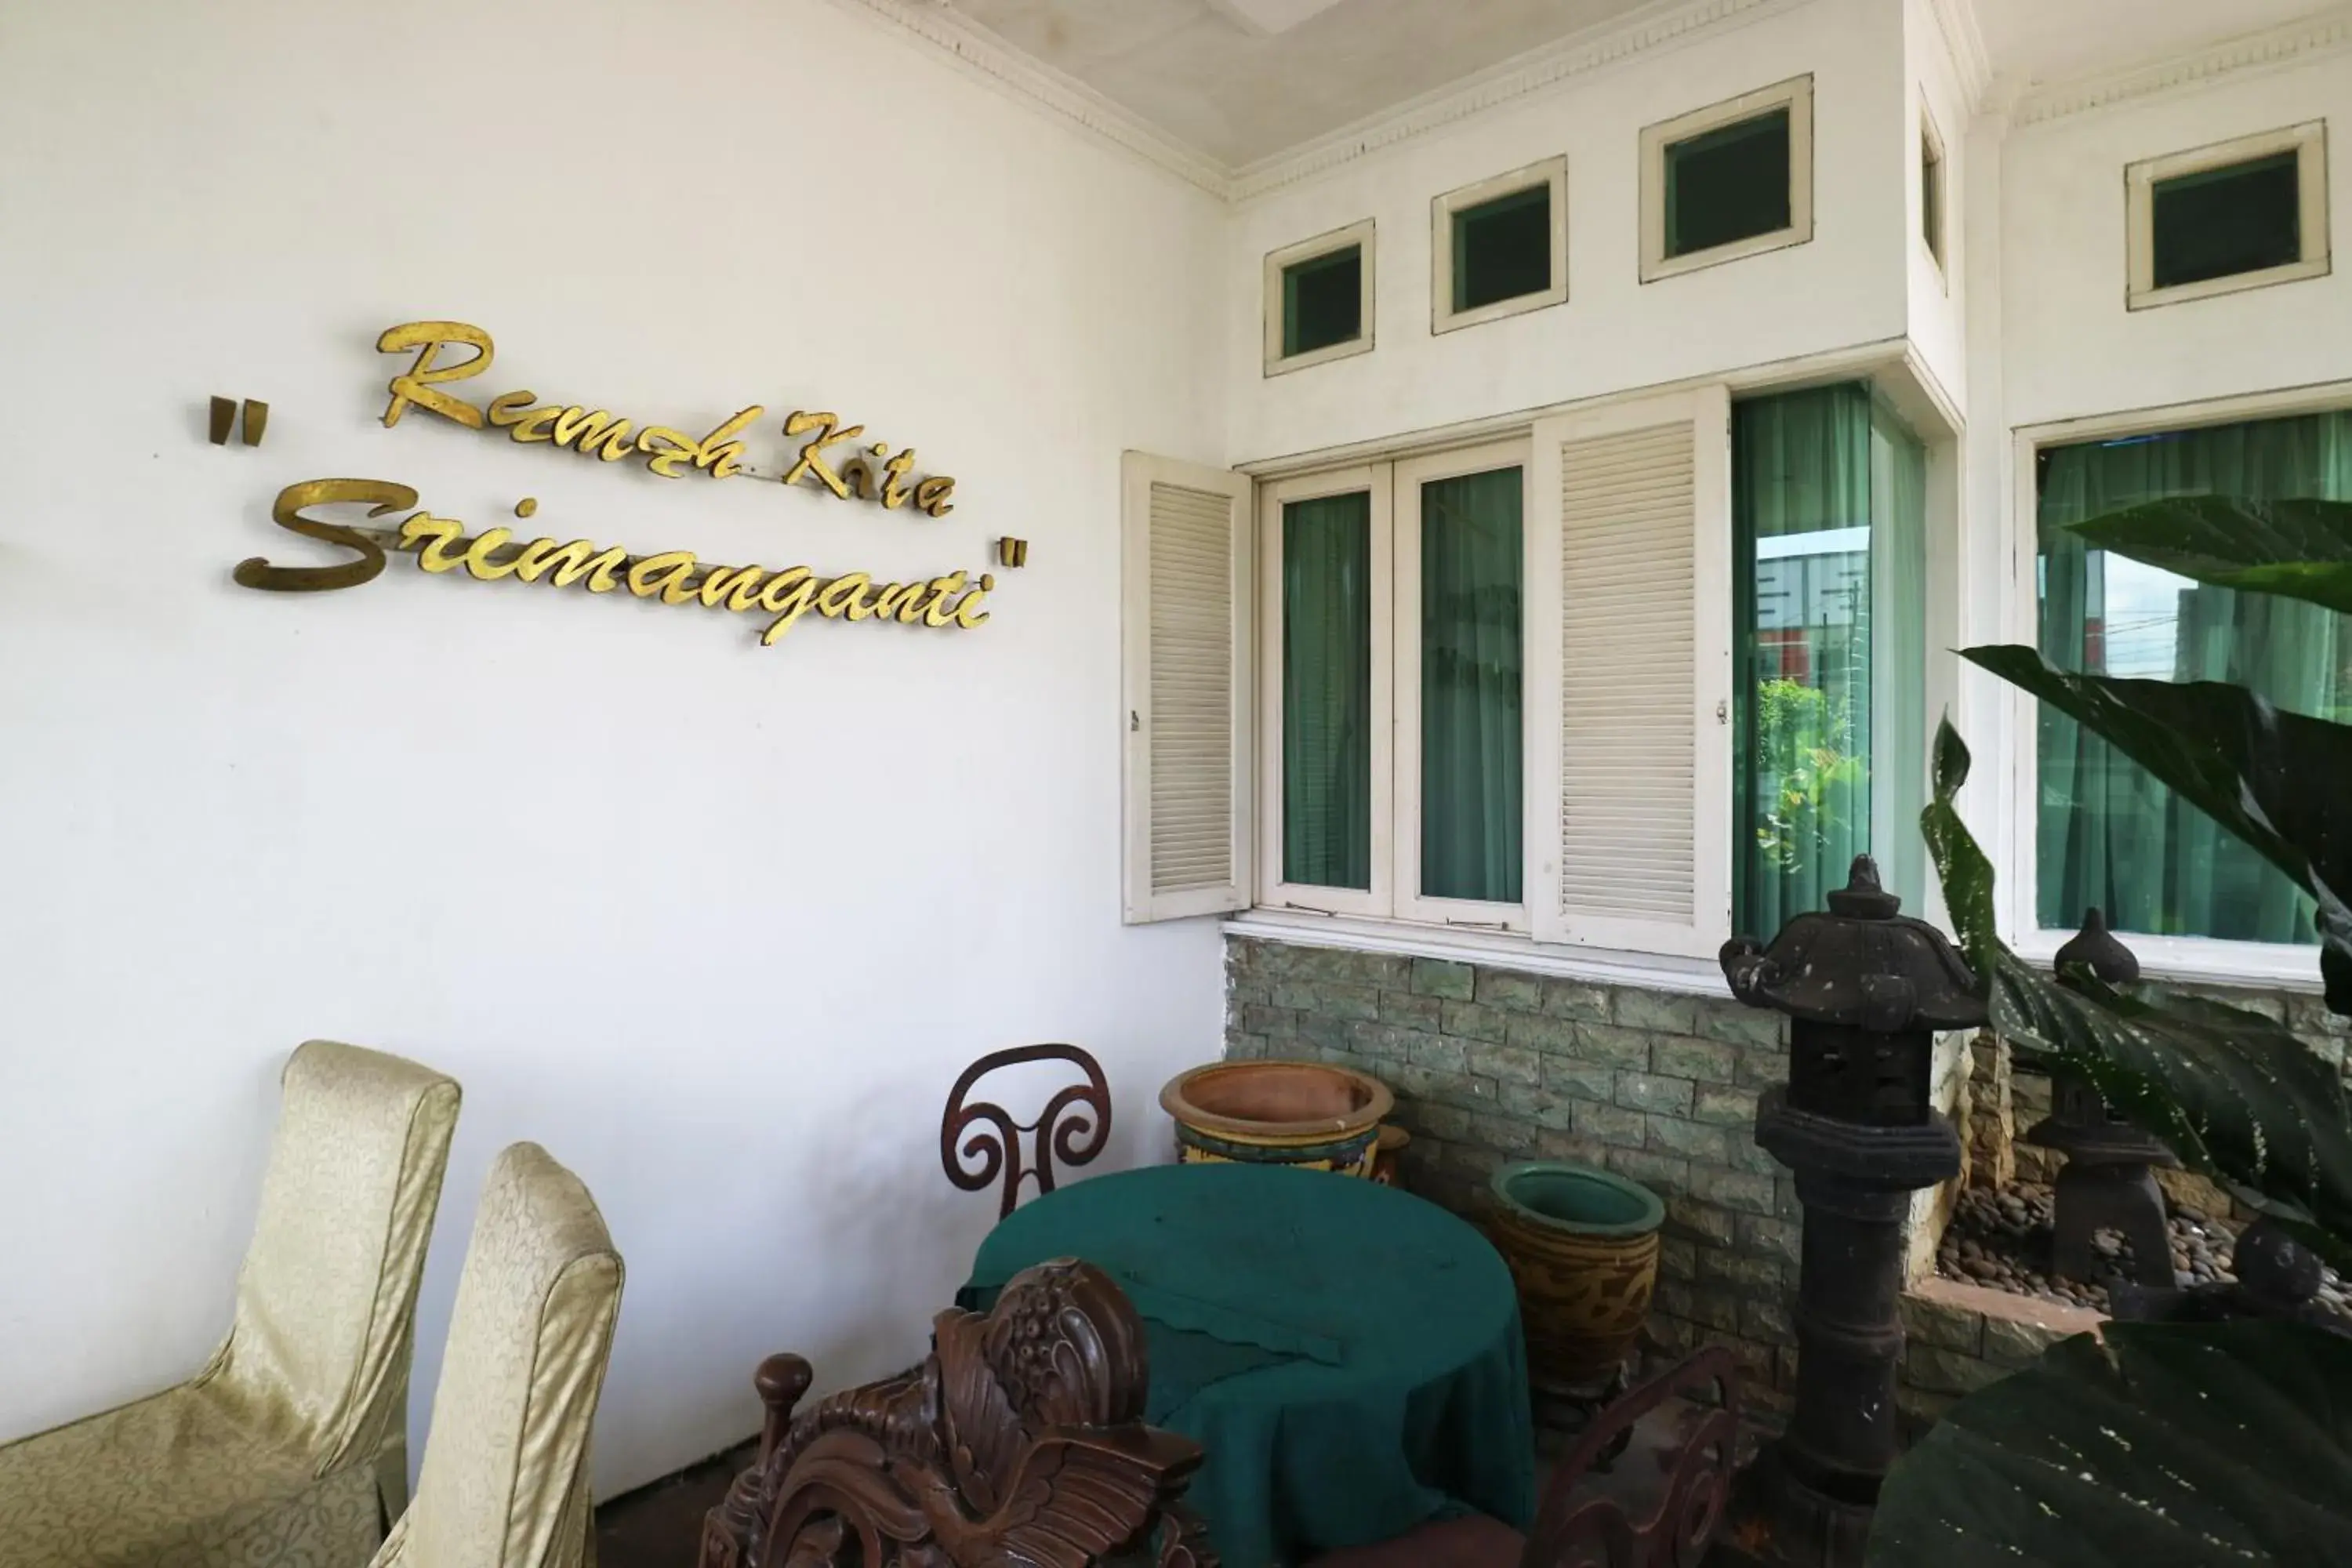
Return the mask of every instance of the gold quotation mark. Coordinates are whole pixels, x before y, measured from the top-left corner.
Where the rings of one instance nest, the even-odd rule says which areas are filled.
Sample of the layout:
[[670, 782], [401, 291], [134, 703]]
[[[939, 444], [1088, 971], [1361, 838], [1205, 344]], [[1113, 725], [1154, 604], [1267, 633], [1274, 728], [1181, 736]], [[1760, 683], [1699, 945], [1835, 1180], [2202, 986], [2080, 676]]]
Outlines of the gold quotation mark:
[[[209, 438], [212, 445], [226, 445], [233, 427], [238, 423], [239, 402], [215, 395], [210, 400]], [[242, 443], [248, 447], [259, 447], [266, 431], [269, 410], [267, 402], [247, 399], [242, 402]]]

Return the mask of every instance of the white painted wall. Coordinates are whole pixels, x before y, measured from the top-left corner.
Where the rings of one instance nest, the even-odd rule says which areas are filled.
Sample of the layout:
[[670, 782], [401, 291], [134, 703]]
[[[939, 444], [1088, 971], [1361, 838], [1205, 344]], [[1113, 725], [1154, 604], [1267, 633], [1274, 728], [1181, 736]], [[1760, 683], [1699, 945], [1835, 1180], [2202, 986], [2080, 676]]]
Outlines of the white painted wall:
[[[1961, 521], [1954, 575], [1958, 605], [1956, 648], [2012, 640], [2008, 624], [2013, 564], [2006, 521], [2011, 504], [2011, 450], [2005, 412], [2002, 342], [2003, 303], [2000, 217], [2007, 121], [1994, 110], [1974, 117], [1966, 134], [1966, 180], [1958, 189], [1958, 218], [1965, 257], [1955, 282], [1966, 297], [1962, 344], [1967, 372], [1967, 396], [1957, 496]], [[1955, 699], [1949, 717], [1971, 748], [1976, 764], [1958, 801], [1964, 816], [2003, 873], [1997, 884], [2003, 916], [2031, 901], [2009, 855], [2016, 832], [2017, 792], [2010, 785], [2022, 762], [2017, 731], [2024, 718], [2014, 689], [1974, 665], [1956, 660]]]
[[[2167, 92], [2050, 119], [1986, 117], [1970, 143], [1981, 165], [1970, 184], [1971, 287], [1968, 587], [1970, 642], [2032, 641], [2037, 619], [2031, 582], [2013, 568], [2032, 556], [2033, 517], [2018, 500], [2014, 431], [2067, 419], [2161, 410], [2180, 404], [2352, 379], [2352, 269], [2340, 261], [2332, 276], [2150, 310], [2127, 311], [2124, 169], [2131, 162], [2321, 117], [2340, 132], [2352, 107], [2352, 57], [2337, 51], [2282, 68], [2239, 71]], [[2033, 754], [2032, 700], [1973, 670], [1965, 708], [1979, 769], [1963, 804], [2000, 870], [2004, 921], [2019, 940], [2032, 940], [2032, 882], [2015, 781]], [[2221, 960], [2191, 942], [2142, 954], [2150, 965], [2194, 978], [2282, 976], [2306, 989], [2313, 982], [2309, 950]], [[2352, 184], [2338, 138], [2328, 177], [2336, 245], [2342, 247]], [[2250, 967], [2212, 973], [2201, 966], [2219, 962]]]
[[[1108, 1166], [1163, 1157], [1157, 1086], [1221, 1047], [1220, 940], [1212, 921], [1127, 931], [1118, 923], [1118, 458], [1126, 446], [1215, 460], [1223, 210], [1209, 198], [999, 96], [869, 19], [814, 0], [159, 5], [12, 6], [0, 23], [0, 421], [14, 441], [0, 493], [0, 1438], [142, 1393], [191, 1372], [225, 1326], [287, 1050], [313, 1035], [397, 1049], [463, 1079], [467, 1101], [424, 1290], [414, 1416], [422, 1434], [477, 1191], [498, 1147], [535, 1138], [586, 1179], [626, 1257], [630, 1279], [597, 1440], [599, 1489], [635, 1485], [753, 1430], [755, 1359], [792, 1347], [837, 1384], [903, 1365], [994, 1217], [993, 1198], [951, 1192], [937, 1164], [937, 1118], [955, 1072], [985, 1049], [1043, 1038], [1087, 1043], [1113, 1079], [1120, 1125]], [[230, 584], [240, 558], [327, 559], [268, 522], [271, 496], [295, 479], [354, 473], [412, 483], [435, 510], [487, 524], [531, 494], [549, 532], [819, 569], [977, 567], [1000, 532], [1034, 542], [977, 634], [807, 623], [763, 652], [752, 621], [569, 591], [428, 578], [404, 562], [352, 593], [268, 596]], [[525, 386], [688, 425], [764, 401], [767, 458], [793, 405], [852, 413], [960, 479], [956, 513], [936, 523], [752, 482], [668, 481], [412, 416], [382, 429], [382, 327], [446, 314], [497, 334], [492, 389]], [[206, 445], [203, 406], [215, 392], [272, 404], [262, 448]]]
[[[1904, 7], [1876, 0], [1810, 0], [1563, 81], [1540, 93], [1361, 157], [1244, 204], [1233, 228], [1226, 341], [1234, 373], [1229, 445], [1235, 462], [1299, 453], [1901, 336], [1906, 328], [1906, 277], [1895, 249], [1907, 233], [1903, 178]], [[1638, 144], [1642, 127], [1809, 71], [1815, 76], [1816, 236], [1811, 243], [1643, 285], [1639, 282]], [[1568, 156], [1570, 298], [1564, 305], [1442, 334], [1431, 332], [1431, 200], [1440, 194], [1565, 152]], [[1268, 252], [1370, 216], [1378, 223], [1376, 352], [1262, 378], [1262, 260]]]
[[[1966, 216], [1970, 110], [1950, 44], [1929, 0], [1906, 0], [1904, 21], [1907, 111], [1901, 133], [1906, 144], [1902, 173], [1907, 217], [1900, 243], [1908, 299], [1908, 331], [1919, 359], [1956, 405], [1964, 402], [1969, 392], [1964, 342], [1968, 253]], [[1944, 252], [1940, 264], [1924, 239], [1924, 181], [1918, 139], [1923, 117], [1933, 124], [1943, 146]]]
[[[2003, 152], [2003, 355], [2009, 423], [2021, 426], [2340, 379], [2352, 375], [2352, 258], [2342, 254], [2352, 202], [2352, 157], [2340, 132], [2352, 124], [2352, 56], [2338, 52], [2294, 68], [2239, 73], [2189, 89], [2016, 128]], [[2332, 276], [2141, 311], [2126, 310], [2125, 166], [2131, 162], [2322, 117], [2331, 118], [2330, 203], [2338, 257]]]
[[[218, 1335], [250, 1218], [284, 1052], [316, 1034], [401, 1049], [463, 1079], [468, 1098], [424, 1297], [415, 1413], [422, 1435], [475, 1191], [497, 1147], [541, 1140], [598, 1193], [632, 1271], [598, 1444], [601, 1489], [641, 1482], [751, 1430], [755, 1358], [789, 1346], [837, 1384], [901, 1363], [993, 1215], [938, 1173], [934, 1118], [959, 1067], [999, 1044], [1074, 1037], [1102, 1056], [1120, 1099], [1113, 1165], [1160, 1157], [1160, 1081], [1219, 1048], [1219, 942], [1209, 921], [1130, 931], [1118, 925], [1118, 459], [1128, 446], [1206, 461], [1268, 458], [1910, 334], [1925, 363], [1966, 407], [1963, 640], [2000, 635], [2013, 426], [2352, 376], [2352, 275], [2133, 315], [2121, 308], [2124, 162], [2335, 111], [2352, 90], [2351, 56], [2017, 129], [1964, 120], [1945, 46], [1924, 0], [1808, 0], [1590, 74], [1229, 209], [1003, 96], [853, 10], [811, 0], [323, 7], [252, 0], [183, 11], [110, 1], [0, 16], [0, 425], [18, 440], [0, 490], [0, 1437], [35, 1429], [184, 1374]], [[430, 580], [403, 563], [355, 593], [285, 598], [230, 585], [239, 558], [316, 559], [267, 521], [280, 485], [349, 473], [415, 484], [433, 509], [487, 524], [528, 493], [548, 531], [741, 560], [927, 574], [976, 564], [1000, 532], [1034, 542], [976, 636], [810, 623], [763, 652], [750, 622], [544, 589]], [[928, 523], [767, 485], [667, 481], [411, 417], [382, 429], [383, 326], [436, 314], [493, 330], [499, 366], [485, 381], [694, 425], [761, 399], [765, 459], [785, 408], [835, 406], [960, 477], [958, 512]], [[1635, 280], [1640, 127], [1805, 70], [1816, 75], [1817, 237], [1811, 244], [1643, 287]], [[1438, 337], [1429, 332], [1429, 200], [1445, 190], [1565, 151], [1570, 158], [1570, 303]], [[1266, 250], [1370, 215], [1380, 223], [1378, 352], [1270, 380], [1259, 376], [1260, 261]], [[1955, 211], [1949, 288], [1923, 268], [1911, 125], [1925, 100], [1944, 130]], [[204, 443], [204, 400], [215, 392], [272, 403], [261, 450]], [[2007, 772], [1995, 692], [1960, 694], [1988, 776]]]

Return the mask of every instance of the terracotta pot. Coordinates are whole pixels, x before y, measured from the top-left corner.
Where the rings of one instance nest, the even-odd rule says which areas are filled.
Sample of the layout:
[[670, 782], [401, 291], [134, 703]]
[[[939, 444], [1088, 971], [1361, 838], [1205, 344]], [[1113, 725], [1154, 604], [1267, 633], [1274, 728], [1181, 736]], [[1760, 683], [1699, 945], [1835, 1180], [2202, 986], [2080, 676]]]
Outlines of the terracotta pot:
[[1370, 1179], [1379, 1184], [1392, 1186], [1398, 1184], [1402, 1154], [1412, 1142], [1408, 1130], [1391, 1123], [1384, 1123], [1378, 1129]]
[[1269, 1060], [1209, 1064], [1181, 1074], [1161, 1089], [1160, 1103], [1175, 1121], [1180, 1163], [1226, 1162], [1293, 1165], [1362, 1176], [1371, 1175], [1381, 1120], [1393, 1110], [1393, 1094], [1374, 1078], [1345, 1068], [1313, 1062]]
[[1650, 1308], [1655, 1279], [1664, 1205], [1648, 1188], [1601, 1170], [1562, 1162], [1529, 1162], [1505, 1166], [1489, 1183], [1495, 1202], [1490, 1233], [1517, 1284], [1532, 1373], [1538, 1384], [1575, 1387], [1612, 1376], [1633, 1350]]

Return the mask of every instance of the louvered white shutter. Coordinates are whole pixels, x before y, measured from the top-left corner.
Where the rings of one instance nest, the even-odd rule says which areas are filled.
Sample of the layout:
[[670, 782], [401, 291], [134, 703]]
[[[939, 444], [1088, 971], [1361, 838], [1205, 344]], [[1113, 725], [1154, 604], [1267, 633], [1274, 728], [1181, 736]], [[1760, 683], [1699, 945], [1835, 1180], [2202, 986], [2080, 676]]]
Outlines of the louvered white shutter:
[[1244, 476], [1129, 451], [1123, 462], [1125, 669], [1125, 919], [1133, 923], [1239, 910], [1249, 902], [1250, 737], [1250, 484]]
[[1531, 916], [1538, 939], [1643, 952], [1712, 956], [1729, 932], [1731, 846], [1731, 644], [1728, 396], [1714, 386], [1541, 421], [1534, 427], [1530, 490], [1536, 544], [1528, 605], [1531, 756], [1528, 826]]

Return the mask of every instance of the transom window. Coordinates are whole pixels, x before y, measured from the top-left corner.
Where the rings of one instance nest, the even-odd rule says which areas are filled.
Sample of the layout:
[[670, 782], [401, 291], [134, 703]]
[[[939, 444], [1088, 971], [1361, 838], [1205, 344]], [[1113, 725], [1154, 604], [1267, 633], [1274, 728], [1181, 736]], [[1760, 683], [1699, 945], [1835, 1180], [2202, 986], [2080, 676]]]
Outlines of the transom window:
[[1367, 221], [1273, 252], [1265, 259], [1264, 273], [1265, 372], [1273, 374], [1370, 351], [1373, 343], [1372, 313], [1374, 224]]
[[1812, 228], [1811, 85], [1809, 76], [1780, 84], [1650, 127], [1642, 132], [1643, 280], [1647, 282], [1701, 267], [1811, 240]]
[[[2224, 680], [2250, 687], [2287, 710], [2352, 722], [2352, 618], [2305, 602], [2205, 585], [2109, 552], [2088, 549], [2063, 526], [2134, 504], [2174, 496], [2212, 494], [2253, 500], [2306, 498], [2352, 500], [2352, 411], [2156, 432], [2042, 448], [2036, 456], [2041, 651], [2064, 670], [2160, 680]], [[2313, 943], [2312, 904], [2280, 871], [2077, 722], [2043, 703], [2038, 708], [2037, 919], [2044, 930], [2070, 930], [2095, 905], [2122, 931], [2283, 943]]]
[[1265, 684], [1273, 775], [1265, 797], [1272, 904], [1454, 924], [1524, 930], [1523, 629], [1525, 444], [1507, 444], [1276, 483], [1265, 489], [1261, 521], [1266, 595]]
[[2316, 121], [2131, 164], [2126, 172], [2130, 275], [2126, 303], [2134, 309], [2179, 302], [2253, 287], [2325, 275], [2329, 269], [2324, 123]]
[[1920, 155], [1921, 234], [1926, 248], [1940, 268], [1945, 264], [1947, 190], [1944, 146], [1932, 121], [1923, 114], [1920, 125]]
[[1566, 159], [1555, 158], [1441, 195], [1433, 202], [1433, 330], [1441, 332], [1559, 303], [1567, 298]]

